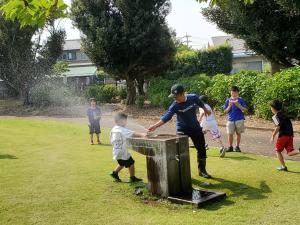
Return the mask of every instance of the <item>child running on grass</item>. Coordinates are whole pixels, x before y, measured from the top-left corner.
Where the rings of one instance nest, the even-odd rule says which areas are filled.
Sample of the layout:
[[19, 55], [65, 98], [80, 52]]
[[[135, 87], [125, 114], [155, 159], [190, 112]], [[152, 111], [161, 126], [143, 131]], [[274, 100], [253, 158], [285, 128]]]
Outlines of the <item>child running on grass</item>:
[[122, 181], [119, 177], [118, 173], [125, 167], [129, 169], [130, 178], [130, 182], [137, 182], [143, 180], [136, 177], [135, 176], [135, 169], [134, 162], [135, 162], [128, 151], [127, 145], [126, 142], [126, 138], [133, 137], [131, 136], [143, 137], [147, 135], [145, 134], [137, 133], [133, 131], [126, 128], [127, 120], [127, 115], [123, 113], [117, 113], [114, 118], [115, 122], [116, 125], [112, 128], [110, 135], [110, 141], [113, 146], [113, 160], [117, 160], [118, 164], [114, 171], [109, 175], [114, 178], [115, 181], [120, 182]]
[[206, 96], [200, 96], [200, 100], [204, 103], [204, 105], [209, 112], [210, 110], [211, 114], [209, 115], [205, 115], [205, 113], [203, 109], [199, 107], [200, 114], [199, 121], [205, 135], [208, 132], [210, 132], [212, 139], [218, 143], [220, 147], [220, 157], [224, 157], [225, 155], [226, 149], [223, 144], [221, 138], [221, 134], [216, 120], [212, 109], [208, 103], [208, 97]]
[[90, 144], [93, 145], [94, 143], [93, 138], [93, 134], [95, 133], [97, 137], [97, 144], [101, 144], [100, 137], [101, 130], [100, 127], [101, 109], [97, 105], [96, 99], [94, 98], [90, 98], [90, 106], [87, 111], [87, 115], [89, 123], [89, 124]]
[[290, 119], [281, 111], [282, 109], [282, 103], [278, 100], [274, 100], [271, 104], [271, 110], [274, 115], [273, 115], [272, 119], [276, 127], [275, 128], [272, 134], [270, 142], [274, 142], [275, 137], [278, 133], [278, 138], [277, 138], [275, 150], [278, 158], [280, 162], [281, 166], [277, 168], [277, 170], [282, 171], [288, 171], [287, 167], [286, 167], [282, 153], [283, 150], [286, 149], [288, 156], [292, 156], [296, 155], [300, 153], [300, 148], [298, 151], [294, 150], [293, 141], [293, 127]]

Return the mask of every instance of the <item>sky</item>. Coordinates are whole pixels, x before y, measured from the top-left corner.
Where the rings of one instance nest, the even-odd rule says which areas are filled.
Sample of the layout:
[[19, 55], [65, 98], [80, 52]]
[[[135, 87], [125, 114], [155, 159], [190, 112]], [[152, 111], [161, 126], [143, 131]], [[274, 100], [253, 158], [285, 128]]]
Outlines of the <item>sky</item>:
[[[188, 39], [192, 42], [188, 44], [194, 48], [201, 48], [205, 46], [210, 42], [211, 44], [211, 37], [216, 36], [221, 36], [226, 34], [218, 29], [215, 25], [208, 22], [205, 19], [201, 14], [201, 7], [207, 6], [204, 3], [200, 4], [193, 0], [171, 0], [172, 6], [171, 13], [167, 17], [167, 22], [171, 28], [175, 29], [177, 35], [182, 41], [186, 41], [185, 35], [192, 36]], [[69, 19], [65, 19], [60, 22], [60, 26], [65, 28], [67, 35], [67, 39], [75, 39], [80, 38], [80, 32], [74, 27]], [[65, 4], [71, 5], [71, 0], [64, 0]]]

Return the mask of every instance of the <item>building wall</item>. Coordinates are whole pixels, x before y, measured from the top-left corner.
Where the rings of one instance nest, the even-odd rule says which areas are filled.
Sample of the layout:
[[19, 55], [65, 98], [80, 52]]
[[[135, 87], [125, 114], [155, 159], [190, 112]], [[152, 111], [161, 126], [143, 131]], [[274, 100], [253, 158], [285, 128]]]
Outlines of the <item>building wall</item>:
[[262, 57], [253, 55], [255, 56], [243, 57], [239, 57], [233, 58], [232, 70], [231, 73], [236, 73], [240, 71], [240, 70], [244, 70], [261, 71], [259, 72], [263, 71], [263, 67], [265, 63], [264, 59]]

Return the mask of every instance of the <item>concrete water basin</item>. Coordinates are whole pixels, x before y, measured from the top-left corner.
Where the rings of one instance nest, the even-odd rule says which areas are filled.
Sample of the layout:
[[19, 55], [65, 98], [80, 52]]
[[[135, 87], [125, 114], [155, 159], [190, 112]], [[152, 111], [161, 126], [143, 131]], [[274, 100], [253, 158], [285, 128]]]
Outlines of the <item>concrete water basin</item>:
[[148, 187], [151, 193], [157, 195], [164, 197], [173, 196], [187, 195], [191, 194], [192, 189], [190, 168], [189, 145], [187, 136], [180, 136], [169, 134], [160, 134], [156, 135], [152, 135], [144, 138], [128, 138], [128, 146], [135, 151], [140, 153], [146, 156]]

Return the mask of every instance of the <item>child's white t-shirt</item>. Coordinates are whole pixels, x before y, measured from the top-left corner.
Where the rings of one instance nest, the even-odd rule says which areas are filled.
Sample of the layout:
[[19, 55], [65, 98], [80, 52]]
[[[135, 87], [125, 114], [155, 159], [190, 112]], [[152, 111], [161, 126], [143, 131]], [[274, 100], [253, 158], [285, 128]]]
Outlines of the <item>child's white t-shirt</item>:
[[113, 147], [113, 159], [116, 160], [128, 160], [131, 156], [128, 151], [126, 140], [126, 138], [127, 138], [131, 137], [134, 133], [135, 132], [131, 130], [121, 126], [114, 126], [111, 131], [110, 136], [110, 141]]

